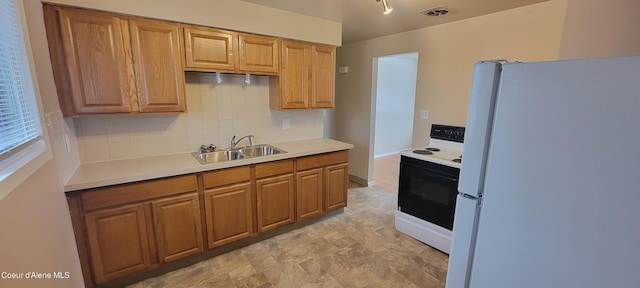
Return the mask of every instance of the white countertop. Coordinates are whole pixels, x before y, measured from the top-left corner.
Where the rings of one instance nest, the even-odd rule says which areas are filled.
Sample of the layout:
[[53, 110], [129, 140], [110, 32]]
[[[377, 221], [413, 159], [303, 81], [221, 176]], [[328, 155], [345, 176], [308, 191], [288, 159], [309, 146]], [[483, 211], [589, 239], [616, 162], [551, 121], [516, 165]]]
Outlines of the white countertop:
[[330, 139], [319, 138], [304, 140], [274, 143], [268, 143], [275, 147], [286, 151], [287, 153], [228, 161], [224, 162], [202, 165], [189, 153], [185, 153], [130, 159], [86, 163], [82, 163], [74, 173], [64, 187], [65, 192], [133, 182], [180, 175], [226, 168], [273, 161], [299, 157], [310, 155], [344, 150], [353, 148], [354, 145]]
[[[418, 154], [411, 151], [415, 150], [417, 149], [407, 149], [409, 150], [402, 151], [401, 155], [421, 160], [439, 164], [456, 168], [461, 168], [461, 164], [451, 161], [451, 160], [459, 157], [463, 152], [458, 151], [443, 150], [436, 152], [431, 155], [426, 155]], [[419, 149], [424, 149], [423, 147]]]

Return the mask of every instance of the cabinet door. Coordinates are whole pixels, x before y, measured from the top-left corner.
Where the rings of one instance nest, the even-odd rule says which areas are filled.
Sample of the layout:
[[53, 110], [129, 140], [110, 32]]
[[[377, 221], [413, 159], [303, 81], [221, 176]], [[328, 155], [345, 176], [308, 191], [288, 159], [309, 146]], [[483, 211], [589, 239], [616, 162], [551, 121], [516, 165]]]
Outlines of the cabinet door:
[[277, 228], [294, 222], [294, 193], [293, 174], [286, 175], [256, 180], [257, 200], [257, 205], [258, 231], [262, 232]]
[[91, 253], [91, 262], [96, 282], [100, 283], [148, 269], [151, 264], [147, 227], [147, 221], [143, 204], [136, 204], [110, 209], [99, 210], [85, 215], [87, 236]]
[[298, 220], [310, 218], [321, 215], [323, 211], [323, 185], [322, 168], [309, 170], [296, 173], [296, 185], [297, 183], [296, 196], [297, 209], [296, 215]]
[[326, 210], [332, 210], [348, 206], [347, 205], [348, 174], [348, 164], [347, 163], [326, 167], [325, 169], [326, 189], [325, 187]]
[[251, 191], [251, 184], [248, 182], [223, 187], [209, 189], [204, 191], [205, 199], [206, 222], [207, 228], [208, 246], [210, 249], [238, 240], [252, 236], [253, 230], [253, 221]]
[[190, 194], [165, 198], [158, 200], [152, 202], [152, 209], [155, 231], [155, 236], [160, 264], [165, 263], [199, 253], [204, 251], [200, 207], [197, 193], [190, 193]]
[[240, 72], [263, 74], [270, 74], [274, 75], [278, 73], [279, 65], [279, 41], [275, 38], [253, 35], [239, 34], [239, 66]]
[[127, 70], [127, 61], [120, 19], [110, 14], [66, 8], [59, 11], [59, 20], [69, 83], [68, 87], [74, 112], [80, 114], [131, 112], [130, 100], [135, 95], [128, 77], [133, 73]]
[[132, 52], [135, 72], [139, 108], [140, 112], [181, 112], [186, 110], [183, 66], [181, 44], [181, 31], [178, 24], [159, 21], [138, 19], [129, 20]]
[[282, 66], [280, 74], [280, 108], [285, 109], [305, 109], [309, 107], [309, 100], [311, 93], [311, 80], [310, 76], [311, 72], [310, 66], [311, 58], [311, 46], [307, 44], [295, 42], [283, 41], [282, 46]]
[[231, 72], [236, 70], [237, 62], [237, 58], [235, 54], [237, 50], [237, 38], [235, 33], [219, 30], [200, 27], [184, 27], [186, 66], [187, 70], [214, 71], [227, 71]]
[[335, 54], [336, 48], [332, 46], [318, 45], [313, 45], [312, 52], [312, 93], [310, 107], [313, 108], [335, 108], [335, 61], [336, 63]]

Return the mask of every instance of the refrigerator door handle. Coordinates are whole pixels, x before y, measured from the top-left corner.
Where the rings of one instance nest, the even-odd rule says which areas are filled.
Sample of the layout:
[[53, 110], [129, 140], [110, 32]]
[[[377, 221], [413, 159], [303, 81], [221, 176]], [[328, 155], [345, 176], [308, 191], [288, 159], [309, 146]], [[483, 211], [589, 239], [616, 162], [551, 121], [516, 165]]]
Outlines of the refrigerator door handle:
[[494, 106], [499, 85], [502, 68], [502, 64], [495, 62], [484, 62], [475, 65], [469, 108], [465, 133], [464, 150], [464, 160], [462, 164], [458, 189], [460, 192], [478, 197], [481, 195], [484, 184], [484, 178], [486, 159], [491, 136], [491, 129], [493, 122]]
[[482, 193], [478, 191], [478, 195], [480, 195], [476, 197], [476, 196], [463, 193], [459, 193], [458, 195], [464, 198], [476, 201], [476, 205], [481, 208], [482, 206]]

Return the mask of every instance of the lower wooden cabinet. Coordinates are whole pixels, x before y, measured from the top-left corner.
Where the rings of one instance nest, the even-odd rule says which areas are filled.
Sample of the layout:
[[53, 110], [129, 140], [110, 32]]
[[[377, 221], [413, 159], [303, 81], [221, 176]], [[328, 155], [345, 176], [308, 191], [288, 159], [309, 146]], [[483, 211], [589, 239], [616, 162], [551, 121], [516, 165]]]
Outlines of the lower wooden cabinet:
[[221, 246], [228, 243], [252, 236], [253, 228], [253, 220], [251, 190], [251, 184], [248, 182], [211, 189], [204, 190], [207, 230], [208, 248], [213, 248]]
[[294, 184], [293, 173], [287, 175], [279, 176], [256, 180], [257, 203], [258, 225], [258, 231], [263, 232], [287, 225], [293, 223], [295, 218], [294, 211]]
[[136, 204], [110, 209], [99, 210], [85, 215], [86, 228], [94, 276], [97, 283], [103, 282], [148, 269], [151, 265], [150, 251], [147, 226], [148, 220], [146, 216], [144, 204]]
[[335, 165], [324, 168], [325, 174], [325, 181], [326, 185], [325, 194], [325, 201], [326, 205], [325, 209], [328, 211], [342, 208], [347, 206], [348, 175], [348, 166], [347, 162], [342, 164]]
[[305, 157], [297, 159], [297, 170], [296, 175], [297, 185], [296, 189], [297, 203], [297, 211], [296, 216], [298, 220], [316, 217], [329, 211], [341, 208], [346, 207], [347, 203], [348, 175], [348, 151], [335, 152]]
[[165, 264], [192, 256], [268, 231], [283, 227], [298, 221], [313, 218], [347, 205], [348, 163], [347, 150], [304, 157], [236, 167], [213, 171], [66, 193], [86, 286], [91, 287], [97, 284], [111, 285], [110, 281], [159, 267]]
[[202, 174], [202, 179], [204, 191], [204, 198], [205, 220], [207, 231], [208, 248], [210, 249], [221, 246], [228, 243], [252, 236], [254, 231], [253, 218], [254, 218], [251, 182], [251, 170], [250, 166], [237, 167], [207, 172]]
[[323, 177], [322, 168], [318, 168], [296, 173], [296, 181], [297, 185], [296, 190], [296, 205], [297, 211], [296, 215], [297, 219], [301, 220], [318, 216], [323, 213]]
[[87, 190], [67, 194], [81, 259], [81, 263], [89, 263], [82, 266], [84, 276], [93, 277], [92, 281], [86, 281], [85, 284], [99, 284], [150, 269], [164, 263], [180, 259], [202, 252], [204, 245], [197, 180], [195, 174]]
[[256, 165], [254, 173], [256, 180], [257, 224], [258, 232], [264, 232], [293, 223], [295, 222], [294, 181], [294, 160], [282, 160], [284, 161], [269, 162]]
[[203, 252], [204, 248], [199, 199], [197, 192], [190, 194], [166, 198], [160, 200], [152, 201], [152, 213], [154, 222], [155, 234], [159, 263], [165, 263]]

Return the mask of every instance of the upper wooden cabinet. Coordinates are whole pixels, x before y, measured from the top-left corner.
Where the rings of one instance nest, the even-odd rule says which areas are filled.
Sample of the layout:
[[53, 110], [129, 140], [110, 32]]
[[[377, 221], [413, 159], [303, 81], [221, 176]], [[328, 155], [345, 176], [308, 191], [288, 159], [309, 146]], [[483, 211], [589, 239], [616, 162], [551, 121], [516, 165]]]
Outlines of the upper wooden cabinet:
[[312, 109], [335, 108], [335, 47], [294, 41], [282, 41], [281, 47], [281, 61], [279, 78], [270, 78], [270, 109]]
[[131, 32], [131, 51], [133, 55], [134, 70], [136, 77], [136, 86], [138, 93], [138, 103], [140, 107], [140, 112], [178, 112], [186, 110], [184, 83], [184, 76], [182, 60], [182, 36], [179, 24], [152, 20], [132, 19], [128, 21]]
[[65, 117], [83, 114], [126, 113], [131, 112], [185, 112], [184, 78], [182, 58], [181, 32], [177, 23], [119, 17], [113, 14], [70, 8], [45, 5], [44, 10], [47, 35], [58, 95], [63, 113]]
[[275, 38], [263, 36], [245, 34], [227, 31], [204, 27], [190, 26], [184, 26], [185, 44], [185, 53], [186, 63], [185, 70], [190, 71], [245, 73], [268, 75], [277, 75], [279, 67], [279, 40]]
[[[118, 113], [131, 111], [131, 99], [134, 95], [132, 90], [133, 84], [128, 66], [128, 62], [121, 25], [127, 26], [119, 18], [110, 14], [74, 9], [62, 9], [56, 18], [56, 11], [46, 5], [48, 35], [54, 68], [58, 68], [55, 75], [60, 97], [64, 97], [61, 102], [70, 106], [62, 110], [68, 114], [74, 112], [78, 114], [103, 113]], [[64, 65], [66, 69], [59, 67]]]
[[309, 107], [309, 99], [312, 91], [311, 80], [311, 45], [302, 42], [286, 41], [282, 41], [282, 60], [279, 78], [271, 78], [270, 104], [272, 109], [305, 109]]
[[254, 72], [260, 74], [273, 75], [277, 75], [279, 71], [279, 40], [276, 38], [255, 35], [241, 34], [239, 36], [239, 68], [240, 72]]
[[185, 95], [185, 82], [183, 68], [181, 42], [182, 36], [179, 24], [152, 20], [132, 19], [129, 22], [131, 38], [131, 43], [139, 107], [139, 112], [178, 112], [186, 110]]
[[191, 71], [222, 71], [233, 72], [237, 70], [237, 33], [209, 28], [192, 26], [184, 26], [184, 31], [185, 53], [186, 62], [185, 69]]
[[332, 46], [320, 45], [312, 45], [312, 93], [310, 101], [310, 108], [335, 108], [335, 74], [336, 52], [336, 48]]

